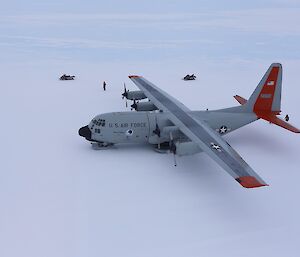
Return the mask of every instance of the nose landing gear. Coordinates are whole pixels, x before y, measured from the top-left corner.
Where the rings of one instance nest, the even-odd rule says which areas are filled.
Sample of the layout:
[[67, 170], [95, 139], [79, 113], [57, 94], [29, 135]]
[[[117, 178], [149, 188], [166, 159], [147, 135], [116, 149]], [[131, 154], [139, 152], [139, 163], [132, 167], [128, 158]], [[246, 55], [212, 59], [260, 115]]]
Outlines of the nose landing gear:
[[96, 150], [102, 150], [111, 148], [115, 145], [113, 143], [101, 142], [92, 142], [91, 144], [93, 149]]

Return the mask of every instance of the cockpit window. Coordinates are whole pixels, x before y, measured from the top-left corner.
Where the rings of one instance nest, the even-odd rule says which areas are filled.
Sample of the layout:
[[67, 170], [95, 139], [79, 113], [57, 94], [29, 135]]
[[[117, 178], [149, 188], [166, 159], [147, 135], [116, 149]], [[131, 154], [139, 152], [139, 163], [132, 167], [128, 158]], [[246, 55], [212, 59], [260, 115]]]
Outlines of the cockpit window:
[[103, 126], [104, 128], [105, 124], [105, 120], [103, 119], [94, 119], [93, 118], [92, 123], [98, 126]]

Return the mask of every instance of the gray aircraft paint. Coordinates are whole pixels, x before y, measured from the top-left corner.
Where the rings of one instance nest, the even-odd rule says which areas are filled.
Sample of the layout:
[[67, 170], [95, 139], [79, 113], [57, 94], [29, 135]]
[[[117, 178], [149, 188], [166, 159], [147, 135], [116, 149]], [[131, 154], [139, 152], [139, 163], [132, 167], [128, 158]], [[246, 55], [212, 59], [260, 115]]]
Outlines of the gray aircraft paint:
[[[157, 144], [169, 141], [169, 133], [164, 133], [164, 129], [174, 125], [170, 121], [168, 112], [116, 112], [97, 115], [93, 120], [105, 120], [105, 126], [102, 124], [98, 126], [91, 121], [89, 127], [92, 133], [92, 139], [96, 141], [111, 143], [144, 143]], [[211, 111], [195, 111], [191, 112], [192, 116], [207, 123], [211, 128], [217, 131], [223, 126], [227, 126], [228, 130], [225, 134], [229, 133], [256, 120], [257, 116], [251, 113], [238, 112], [238, 110], [243, 111], [242, 107], [236, 107], [228, 113], [223, 110]], [[174, 139], [183, 141], [186, 140], [186, 136], [179, 131], [173, 133]], [[157, 124], [162, 132], [160, 137], [153, 133]], [[98, 129], [100, 129], [100, 133], [98, 133]]]

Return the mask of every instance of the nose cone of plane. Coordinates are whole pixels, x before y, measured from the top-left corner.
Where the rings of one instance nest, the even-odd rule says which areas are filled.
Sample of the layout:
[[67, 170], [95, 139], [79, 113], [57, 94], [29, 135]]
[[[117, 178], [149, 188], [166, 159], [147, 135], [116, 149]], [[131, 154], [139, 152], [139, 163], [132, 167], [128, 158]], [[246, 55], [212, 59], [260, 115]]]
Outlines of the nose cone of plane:
[[88, 126], [83, 126], [85, 127], [81, 127], [78, 132], [80, 136], [81, 136], [87, 139], [87, 140], [91, 140], [91, 131]]

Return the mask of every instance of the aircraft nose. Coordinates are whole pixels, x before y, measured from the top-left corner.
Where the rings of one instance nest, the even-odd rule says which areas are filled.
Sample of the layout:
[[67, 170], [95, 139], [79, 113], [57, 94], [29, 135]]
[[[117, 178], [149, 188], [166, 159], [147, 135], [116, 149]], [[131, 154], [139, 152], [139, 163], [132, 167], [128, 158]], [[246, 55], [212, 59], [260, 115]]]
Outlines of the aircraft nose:
[[81, 127], [78, 132], [80, 136], [84, 137], [88, 140], [91, 140], [91, 132], [88, 126], [83, 126], [85, 127]]

